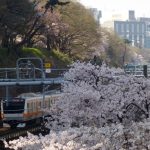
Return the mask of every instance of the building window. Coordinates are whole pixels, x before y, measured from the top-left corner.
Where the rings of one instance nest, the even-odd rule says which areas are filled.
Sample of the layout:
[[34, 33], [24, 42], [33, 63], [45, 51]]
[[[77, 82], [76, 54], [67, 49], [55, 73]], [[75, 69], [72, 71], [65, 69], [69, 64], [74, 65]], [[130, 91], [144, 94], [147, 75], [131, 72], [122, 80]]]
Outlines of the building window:
[[129, 24], [127, 22], [126, 27], [126, 31], [129, 32]]
[[131, 24], [131, 31], [134, 32], [134, 24]]
[[119, 30], [118, 24], [116, 22], [115, 27], [116, 32], [120, 31]]
[[129, 38], [129, 34], [127, 32], [126, 37], [128, 40]]
[[137, 35], [137, 41], [139, 41], [140, 37], [141, 36]]
[[137, 35], [134, 35], [134, 41], [136, 44], [137, 40]]
[[144, 34], [142, 37], [142, 44], [144, 47], [144, 40], [145, 42], [144, 38]]
[[148, 24], [147, 27], [147, 31], [150, 31], [150, 24]]
[[124, 24], [121, 24], [121, 32], [124, 32]]
[[144, 28], [145, 30], [144, 25], [144, 24], [142, 24], [142, 33], [144, 33]]
[[141, 25], [137, 24], [137, 33], [139, 33], [140, 26]]

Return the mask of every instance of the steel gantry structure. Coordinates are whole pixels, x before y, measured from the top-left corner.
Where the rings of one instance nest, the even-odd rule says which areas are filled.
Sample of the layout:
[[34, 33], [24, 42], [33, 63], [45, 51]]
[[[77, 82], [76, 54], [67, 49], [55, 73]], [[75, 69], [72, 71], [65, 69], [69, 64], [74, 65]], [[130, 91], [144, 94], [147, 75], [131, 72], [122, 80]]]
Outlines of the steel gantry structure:
[[52, 84], [58, 84], [63, 82], [64, 81], [62, 77], [60, 76], [65, 69], [51, 69], [51, 75], [48, 77], [46, 77], [45, 69], [44, 67], [44, 63], [42, 59], [38, 58], [19, 58], [16, 63], [16, 67], [14, 68], [0, 68], [0, 86], [4, 86], [21, 85], [36, 85], [45, 84], [43, 85]]
[[[44, 66], [45, 62], [40, 58], [35, 58], [29, 57], [31, 58], [19, 58], [16, 63], [16, 67], [14, 68], [0, 68], [0, 87], [5, 87], [5, 100], [10, 100], [9, 97], [9, 87], [14, 86], [26, 86], [41, 85], [43, 88], [43, 95], [44, 95], [46, 87], [47, 86], [54, 84], [60, 84], [64, 82], [64, 80], [62, 76], [63, 72], [67, 70], [65, 69], [55, 69], [45, 68]], [[46, 69], [49, 69], [49, 73], [47, 76]], [[49, 66], [51, 65], [46, 65]]]
[[[40, 58], [31, 57], [29, 58], [19, 58], [16, 62], [16, 67], [12, 68], [0, 68], [0, 87], [4, 88], [5, 92], [5, 96], [4, 97], [0, 97], [0, 103], [6, 102], [6, 103], [12, 100], [12, 97], [9, 97], [10, 87], [17, 86], [27, 86], [40, 85], [42, 89], [41, 95], [42, 94], [43, 96], [43, 105], [44, 103], [46, 91], [50, 85], [55, 84], [60, 84], [64, 82], [64, 80], [62, 76], [63, 72], [67, 70], [65, 69], [53, 69], [49, 68], [48, 67], [52, 66], [48, 63], [46, 64], [47, 68], [46, 67], [44, 67], [46, 63]], [[0, 128], [2, 125], [3, 121], [0, 117]], [[48, 73], [46, 73], [46, 68], [47, 70], [48, 68]], [[0, 108], [0, 113], [1, 111], [1, 106]]]

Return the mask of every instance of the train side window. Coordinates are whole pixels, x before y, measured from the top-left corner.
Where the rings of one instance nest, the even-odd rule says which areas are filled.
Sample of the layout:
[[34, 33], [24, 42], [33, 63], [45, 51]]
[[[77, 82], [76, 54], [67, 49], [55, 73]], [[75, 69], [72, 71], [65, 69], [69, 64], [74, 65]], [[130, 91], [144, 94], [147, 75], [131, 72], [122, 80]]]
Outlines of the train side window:
[[51, 107], [51, 97], [49, 100], [49, 107]]
[[37, 104], [36, 106], [37, 102], [35, 99], [34, 106], [34, 110], [36, 113], [37, 107], [36, 108]]
[[37, 111], [37, 101], [35, 101], [35, 111]]
[[55, 101], [55, 97], [53, 97], [52, 96], [51, 105], [54, 104]]
[[46, 107], [49, 108], [49, 102], [47, 98]]
[[37, 109], [36, 104], [37, 102], [35, 100], [34, 105], [35, 108], [34, 109], [35, 113]]
[[31, 102], [29, 102], [29, 112], [31, 112]]
[[41, 106], [45, 108], [46, 104], [45, 106], [45, 99], [43, 102], [43, 106]]
[[37, 104], [37, 108], [39, 111], [40, 107], [40, 102], [38, 100]]
[[28, 101], [27, 105], [27, 109], [29, 113], [30, 111], [30, 103]]
[[34, 112], [34, 100], [32, 103], [32, 112]]
[[30, 112], [29, 103], [27, 103], [27, 112]]
[[48, 97], [45, 102], [45, 108], [49, 107], [48, 106]]
[[55, 103], [56, 99], [56, 97], [54, 97], [53, 101], [53, 105]]
[[33, 100], [33, 112], [35, 112], [35, 102]]
[[32, 106], [33, 108], [32, 104], [33, 105], [31, 100], [30, 105], [30, 112], [32, 112], [32, 108], [33, 110]]
[[38, 101], [36, 101], [36, 111], [38, 111]]
[[46, 98], [45, 105], [45, 109], [47, 106], [47, 100]]
[[51, 106], [51, 99], [49, 97], [48, 104], [49, 109]]
[[48, 108], [48, 99], [46, 99], [46, 108]]
[[39, 108], [41, 108], [41, 102], [39, 102]]
[[44, 108], [46, 108], [46, 98], [44, 101]]
[[38, 101], [36, 101], [36, 111], [38, 111]]

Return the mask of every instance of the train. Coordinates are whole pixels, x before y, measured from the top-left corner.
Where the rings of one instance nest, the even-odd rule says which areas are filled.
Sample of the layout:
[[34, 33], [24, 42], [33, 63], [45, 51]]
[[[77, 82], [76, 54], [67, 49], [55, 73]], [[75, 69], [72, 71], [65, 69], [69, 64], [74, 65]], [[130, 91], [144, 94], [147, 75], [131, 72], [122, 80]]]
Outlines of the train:
[[38, 123], [36, 124], [43, 122], [43, 118], [44, 118], [49, 115], [43, 110], [46, 109], [50, 109], [53, 104], [55, 103], [55, 101], [59, 99], [62, 94], [63, 93], [58, 93], [54, 94], [46, 95], [31, 93], [25, 93], [18, 95], [19, 96], [13, 98], [9, 101], [5, 101], [1, 103], [1, 118], [3, 121], [3, 123], [5, 123], [9, 124], [11, 128], [15, 128], [20, 124], [25, 124]]

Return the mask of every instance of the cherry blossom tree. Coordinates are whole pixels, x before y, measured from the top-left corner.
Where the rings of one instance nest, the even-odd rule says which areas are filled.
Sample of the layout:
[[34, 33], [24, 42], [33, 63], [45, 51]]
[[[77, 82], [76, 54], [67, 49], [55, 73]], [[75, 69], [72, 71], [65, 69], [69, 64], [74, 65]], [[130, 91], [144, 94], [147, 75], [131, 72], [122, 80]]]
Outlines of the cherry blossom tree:
[[[92, 126], [101, 127], [107, 124], [116, 123], [116, 122], [123, 123], [130, 122], [131, 120], [138, 121], [142, 120], [144, 118], [149, 118], [149, 96], [150, 98], [149, 91], [150, 83], [147, 79], [143, 78], [139, 78], [132, 76], [133, 75], [128, 76], [124, 74], [123, 70], [114, 68], [110, 68], [104, 64], [101, 66], [92, 65], [91, 63], [85, 63], [77, 62], [72, 65], [70, 71], [66, 72], [64, 76], [67, 82], [63, 86], [63, 91], [64, 93], [60, 101], [58, 101], [50, 112], [59, 123], [65, 127], [74, 127], [74, 126], [78, 127], [83, 125], [86, 126]], [[56, 127], [56, 122], [54, 126]]]
[[10, 143], [5, 142], [6, 147], [8, 147], [12, 148], [16, 150], [22, 149], [23, 150], [77, 150], [129, 150], [146, 150], [150, 149], [150, 133], [149, 135], [150, 129], [150, 122], [148, 119], [147, 121], [138, 123], [133, 123], [130, 127], [126, 128], [123, 125], [119, 124], [112, 124], [111, 126], [107, 126], [102, 128], [91, 127], [87, 127], [83, 126], [79, 128], [70, 128], [64, 131], [51, 131], [51, 133], [45, 136], [39, 135], [41, 136], [36, 136], [29, 133], [27, 137], [20, 137], [19, 139], [8, 142]]
[[85, 63], [77, 62], [72, 64], [70, 70], [64, 74], [65, 81], [62, 87], [63, 93], [60, 98], [52, 107], [49, 111], [51, 117], [48, 118], [49, 121], [47, 125], [51, 130], [49, 135], [43, 136], [35, 136], [31, 134], [24, 138], [22, 137], [15, 141], [5, 142], [5, 145], [16, 149], [21, 148], [24, 150], [33, 150], [37, 149], [42, 150], [52, 149], [57, 150], [93, 150], [98, 149], [103, 150], [130, 149], [134, 150], [141, 149], [150, 149], [150, 131], [149, 124], [150, 126], [149, 115], [149, 104], [150, 92], [149, 94], [150, 83], [148, 79], [144, 78], [138, 78], [131, 75], [126, 75], [123, 70], [115, 68], [110, 68], [103, 63], [101, 67], [90, 63]]

